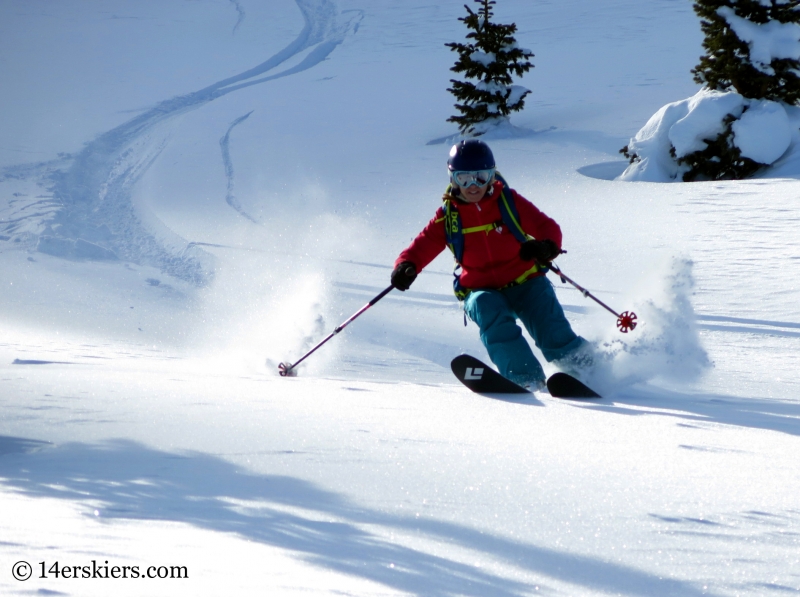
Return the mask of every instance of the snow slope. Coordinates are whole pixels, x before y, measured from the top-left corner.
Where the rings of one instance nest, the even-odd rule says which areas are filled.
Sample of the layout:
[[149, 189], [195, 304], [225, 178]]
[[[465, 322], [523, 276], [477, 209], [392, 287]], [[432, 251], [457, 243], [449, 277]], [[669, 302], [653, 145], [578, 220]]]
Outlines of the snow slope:
[[[453, 98], [445, 91], [455, 57], [442, 44], [463, 37], [462, 2], [322, 0], [63, 1], [5, 0], [0, 6], [0, 253], [5, 285], [0, 299], [0, 594], [127, 595], [782, 595], [800, 592], [800, 485], [796, 462], [800, 431], [800, 326], [797, 168], [786, 163], [777, 177], [738, 182], [674, 184], [615, 182], [627, 164], [617, 152], [659, 107], [696, 94], [689, 72], [701, 53], [699, 24], [687, 0], [498, 2], [497, 19], [518, 23], [518, 42], [535, 52], [534, 68], [521, 82], [532, 91], [511, 135], [490, 140], [506, 179], [561, 224], [568, 253], [558, 260], [564, 271], [618, 310], [636, 310], [641, 325], [627, 337], [617, 333], [612, 316], [553, 279], [570, 320], [604, 357], [592, 381], [606, 397], [595, 403], [561, 401], [539, 394], [520, 402], [471, 395], [451, 379], [448, 361], [463, 350], [484, 357], [473, 323], [466, 327], [450, 290], [451, 260], [442, 254], [405, 294], [394, 291], [307, 361], [296, 379], [278, 378], [275, 364], [297, 357], [387, 286], [393, 259], [432, 215], [443, 189]], [[187, 578], [131, 578], [134, 568], [168, 576], [170, 566], [185, 567]], [[55, 577], [55, 562], [80, 578]], [[15, 580], [28, 563], [32, 578]]]

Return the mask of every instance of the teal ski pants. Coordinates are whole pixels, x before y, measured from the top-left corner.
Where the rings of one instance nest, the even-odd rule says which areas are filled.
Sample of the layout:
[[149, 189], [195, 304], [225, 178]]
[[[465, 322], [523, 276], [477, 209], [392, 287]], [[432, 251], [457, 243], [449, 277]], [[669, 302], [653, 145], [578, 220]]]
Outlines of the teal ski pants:
[[552, 284], [545, 276], [538, 276], [518, 285], [499, 290], [473, 290], [463, 302], [466, 315], [479, 326], [481, 339], [492, 361], [503, 375], [518, 383], [537, 383], [545, 380], [545, 375], [541, 365], [533, 354], [516, 321], [520, 320], [548, 362], [559, 359], [580, 347], [584, 340], [574, 333], [555, 294]]

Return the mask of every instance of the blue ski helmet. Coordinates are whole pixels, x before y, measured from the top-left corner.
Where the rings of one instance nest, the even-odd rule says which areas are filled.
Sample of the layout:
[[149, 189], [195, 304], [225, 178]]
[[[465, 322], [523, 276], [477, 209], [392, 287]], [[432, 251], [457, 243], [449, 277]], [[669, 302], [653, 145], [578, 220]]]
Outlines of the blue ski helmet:
[[495, 168], [495, 161], [492, 152], [486, 143], [477, 139], [468, 139], [461, 141], [453, 146], [450, 151], [448, 162], [448, 169], [451, 171], [469, 171], [486, 170]]

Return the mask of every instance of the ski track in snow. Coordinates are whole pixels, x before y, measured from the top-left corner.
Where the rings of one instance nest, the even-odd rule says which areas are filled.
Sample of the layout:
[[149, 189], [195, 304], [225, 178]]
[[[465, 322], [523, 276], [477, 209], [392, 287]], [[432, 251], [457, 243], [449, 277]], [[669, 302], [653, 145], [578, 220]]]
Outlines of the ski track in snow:
[[[48, 209], [31, 214], [21, 212], [27, 207], [19, 208], [0, 222], [0, 237], [9, 237], [20, 229], [20, 221], [27, 220], [23, 245], [59, 257], [74, 259], [118, 259], [158, 267], [164, 272], [198, 286], [204, 286], [214, 279], [210, 256], [196, 244], [177, 238], [166, 241], [172, 235], [149, 213], [142, 213], [132, 200], [134, 187], [166, 146], [176, 118], [235, 91], [305, 71], [325, 60], [349, 33], [357, 31], [357, 22], [363, 17], [360, 12], [339, 24], [336, 4], [331, 0], [296, 0], [306, 24], [295, 40], [271, 57], [255, 67], [194, 92], [166, 100], [88, 143], [66, 168], [57, 162], [9, 167], [0, 174], [0, 181], [38, 176], [39, 182], [52, 184], [52, 198], [45, 199]], [[273, 75], [263, 76], [309, 48], [314, 48], [297, 65]], [[229, 198], [232, 183], [229, 177]]]
[[708, 330], [719, 331], [733, 333], [745, 333], [800, 338], [800, 331], [791, 331], [794, 330], [800, 330], [800, 324], [792, 322], [783, 322], [764, 320], [717, 316], [705, 315], [701, 315], [696, 318], [702, 322], [715, 322], [698, 324], [698, 328]]
[[232, 30], [232, 34], [235, 34], [238, 29], [244, 20], [246, 16], [246, 14], [241, 4], [238, 0], [230, 0], [234, 6], [237, 12], [238, 16], [237, 21]]
[[257, 223], [257, 220], [244, 210], [239, 202], [236, 198], [233, 191], [234, 187], [234, 172], [233, 165], [230, 154], [230, 136], [233, 129], [249, 117], [253, 111], [249, 112], [233, 121], [227, 130], [225, 135], [220, 139], [220, 144], [227, 181], [227, 185], [226, 202], [241, 215], [253, 223]]

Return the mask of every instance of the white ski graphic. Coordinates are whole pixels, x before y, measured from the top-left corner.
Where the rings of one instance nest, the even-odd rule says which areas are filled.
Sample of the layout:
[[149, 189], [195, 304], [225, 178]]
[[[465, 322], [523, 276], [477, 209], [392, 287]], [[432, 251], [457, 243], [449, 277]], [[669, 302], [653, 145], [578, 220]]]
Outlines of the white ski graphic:
[[465, 380], [479, 380], [482, 378], [484, 370], [483, 368], [475, 368], [469, 367], [467, 368], [464, 376]]

